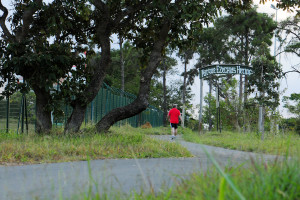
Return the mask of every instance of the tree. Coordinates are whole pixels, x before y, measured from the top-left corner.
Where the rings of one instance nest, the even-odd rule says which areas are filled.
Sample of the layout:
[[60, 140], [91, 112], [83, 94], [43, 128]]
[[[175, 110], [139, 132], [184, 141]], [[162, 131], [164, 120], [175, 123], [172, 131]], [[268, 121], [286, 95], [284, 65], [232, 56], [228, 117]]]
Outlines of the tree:
[[[291, 53], [299, 57], [300, 57], [300, 17], [294, 16], [296, 17], [290, 18], [286, 20], [279, 23], [276, 33], [278, 39], [279, 37], [280, 43], [279, 49], [283, 48], [283, 51], [281, 52]], [[295, 66], [291, 66], [292, 70], [290, 71], [285, 72], [285, 74], [292, 72], [300, 73], [300, 70]]]
[[[236, 63], [243, 64], [248, 66], [252, 59], [260, 44], [264, 42], [271, 46], [272, 34], [276, 27], [275, 23], [267, 14], [257, 13], [255, 6], [249, 10], [243, 11], [241, 10], [234, 14], [218, 18], [214, 23], [214, 26], [203, 30], [198, 39], [198, 45], [199, 47], [197, 51], [200, 56], [198, 66], [202, 66], [204, 62], [208, 65], [216, 63]], [[242, 109], [243, 102], [247, 105], [247, 78], [240, 74], [239, 97], [239, 108], [235, 118], [235, 126], [237, 130], [246, 123], [248, 118], [245, 117], [247, 108]], [[212, 90], [212, 84], [216, 85], [215, 77], [211, 76], [209, 80], [210, 94]], [[229, 80], [231, 76], [227, 76], [227, 80]], [[248, 125], [248, 130], [250, 129], [250, 125]]]
[[[11, 45], [12, 49], [20, 49], [19, 54], [13, 54], [14, 58], [25, 57], [37, 47], [36, 43], [40, 35], [29, 34], [28, 30], [48, 36], [43, 38], [42, 48], [49, 42], [46, 38], [53, 35], [57, 41], [64, 41], [64, 43], [56, 43], [52, 50], [53, 52], [65, 55], [64, 59], [73, 58], [65, 61], [61, 58], [55, 61], [61, 61], [63, 71], [51, 67], [58, 63], [51, 63], [50, 73], [46, 72], [50, 77], [43, 78], [43, 82], [47, 82], [47, 85], [52, 85], [53, 80], [58, 81], [62, 76], [66, 80], [61, 84], [62, 96], [66, 97], [73, 109], [72, 113], [65, 127], [65, 132], [78, 131], [83, 120], [87, 104], [92, 101], [97, 94], [111, 64], [111, 58], [110, 37], [114, 34], [122, 33], [125, 39], [129, 39], [133, 41], [136, 47], [143, 49], [139, 94], [136, 100], [127, 106], [113, 110], [101, 119], [96, 126], [99, 132], [107, 130], [114, 123], [125, 118], [130, 117], [146, 109], [148, 103], [151, 79], [153, 74], [161, 60], [164, 50], [168, 43], [176, 44], [180, 43], [181, 38], [189, 35], [192, 40], [195, 30], [202, 28], [202, 23], [208, 23], [214, 19], [222, 8], [230, 12], [234, 12], [236, 8], [248, 8], [250, 0], [238, 1], [229, 1], [225, 3], [221, 1], [202, 2], [194, 1], [133, 1], [125, 1], [121, 0], [104, 2], [99, 0], [81, 1], [55, 1], [48, 5], [42, 4], [41, 0], [27, 1], [17, 4], [16, 18], [11, 21], [16, 24], [14, 34], [10, 33], [4, 24], [7, 17], [7, 10], [1, 4], [0, 8], [3, 12], [0, 22], [7, 44], [13, 44], [17, 38], [17, 46]], [[90, 36], [91, 42], [97, 45], [100, 50], [100, 58], [90, 58], [87, 64], [87, 68], [83, 65], [79, 56], [75, 52], [79, 52], [81, 45], [75, 48], [76, 44], [83, 44], [87, 45], [86, 36]], [[41, 100], [44, 104], [53, 98], [46, 92], [41, 91], [36, 87], [36, 91], [41, 94]], [[38, 110], [39, 120], [50, 114], [44, 105]], [[49, 117], [46, 118], [41, 126], [41, 131], [49, 129]], [[51, 26], [41, 29], [48, 19], [54, 21], [56, 26]], [[26, 37], [30, 38], [34, 45], [20, 44]], [[36, 62], [28, 61], [31, 66], [36, 66]], [[51, 9], [45, 8], [54, 8], [54, 12], [49, 15]], [[71, 21], [69, 23], [61, 22], [63, 20]], [[41, 52], [47, 52], [45, 47]], [[71, 69], [76, 64], [76, 70]], [[79, 41], [74, 42], [70, 37]], [[39, 15], [46, 12], [48, 15]], [[91, 4], [94, 9], [89, 9]], [[18, 47], [24, 47], [25, 51]], [[32, 68], [38, 71], [38, 67]], [[71, 70], [71, 76], [67, 76]]]
[[[171, 91], [166, 85], [161, 84], [159, 80], [162, 76], [166, 78], [163, 74], [172, 73], [172, 67], [176, 65], [177, 63], [176, 59], [170, 57], [167, 55], [164, 57], [162, 62], [158, 65], [157, 69], [154, 73], [153, 77], [151, 81], [150, 89], [149, 104], [163, 110], [163, 111], [167, 112], [167, 103], [170, 99]], [[129, 42], [125, 42], [123, 48], [124, 62], [124, 66], [125, 90], [135, 95], [138, 95], [139, 82], [141, 71], [140, 66], [142, 65], [140, 59], [143, 55], [141, 50], [138, 49], [133, 46]], [[110, 69], [105, 77], [104, 82], [113, 87], [120, 88], [122, 84], [121, 85], [120, 72], [120, 50], [118, 49], [116, 50], [112, 50], [111, 53], [112, 61]], [[164, 118], [167, 119], [166, 113]], [[165, 101], [166, 106], [163, 105]]]
[[284, 96], [283, 101], [284, 103], [284, 107], [288, 109], [290, 113], [295, 114], [297, 119], [296, 122], [296, 131], [300, 136], [300, 94], [296, 93], [293, 93], [289, 96]]
[[[300, 13], [299, 6], [300, 8], [300, 3], [299, 1], [289, 0], [279, 0], [281, 1], [277, 1], [276, 7], [285, 10], [293, 12], [296, 12], [298, 17], [299, 15], [300, 17]], [[260, 0], [260, 2], [264, 4], [266, 2], [271, 0]]]
[[[271, 17], [266, 14], [257, 12], [255, 7], [251, 9], [246, 11], [242, 11], [236, 15], [232, 15], [221, 18], [217, 25], [225, 32], [229, 32], [230, 42], [227, 44], [230, 48], [231, 52], [234, 56], [234, 62], [242, 64], [249, 66], [250, 63], [261, 43], [263, 42], [271, 46], [272, 42], [273, 32], [276, 28], [276, 24]], [[240, 109], [239, 110], [239, 116], [243, 116], [242, 124], [246, 124], [247, 126], [244, 125], [244, 131], [246, 131], [246, 127], [248, 127], [247, 130], [250, 131], [250, 126], [247, 120], [245, 110], [244, 108], [242, 112], [242, 104], [246, 105], [248, 97], [247, 86], [247, 76], [240, 75], [239, 100]]]
[[[51, 110], [56, 110], [60, 106], [53, 106], [60, 100], [58, 91], [53, 89], [53, 84], [65, 78], [72, 69], [72, 65], [76, 65], [79, 69], [83, 64], [83, 59], [77, 54], [83, 50], [79, 44], [87, 42], [86, 32], [85, 28], [89, 26], [89, 10], [83, 7], [84, 1], [54, 1], [46, 5], [42, 0], [27, 1], [14, 1], [14, 11], [11, 17], [7, 19], [8, 13], [7, 8], [2, 5], [2, 1], [0, 1], [0, 9], [3, 13], [0, 19], [0, 24], [2, 31], [2, 46], [1, 50], [3, 62], [0, 73], [4, 81], [8, 81], [5, 92], [11, 92], [20, 89], [24, 92], [32, 88], [36, 96], [36, 108], [37, 118], [36, 129], [38, 133], [45, 132], [49, 132], [52, 126], [51, 121]], [[25, 82], [17, 85], [18, 79], [17, 75], [22, 76]], [[11, 25], [11, 32], [6, 25], [6, 19]]]
[[114, 123], [119, 120], [132, 116], [145, 109], [148, 104], [149, 92], [151, 80], [154, 72], [162, 58], [162, 54], [168, 43], [178, 43], [184, 35], [192, 36], [196, 29], [202, 29], [202, 23], [206, 23], [212, 20], [217, 14], [220, 8], [224, 6], [225, 10], [232, 11], [235, 6], [248, 7], [248, 1], [244, 1], [245, 4], [236, 5], [236, 2], [229, 2], [226, 4], [216, 1], [203, 3], [196, 1], [176, 1], [171, 3], [167, 1], [153, 1], [150, 8], [143, 13], [147, 20], [145, 24], [145, 18], [141, 18], [142, 20], [136, 23], [138, 28], [130, 33], [130, 36], [138, 47], [142, 47], [145, 57], [144, 68], [141, 75], [139, 94], [137, 98], [134, 102], [127, 106], [113, 110], [104, 117], [97, 124], [97, 130], [100, 131], [106, 130]]
[[179, 52], [179, 57], [183, 60], [184, 64], [184, 71], [182, 75], [184, 77], [182, 89], [182, 105], [183, 103], [182, 112], [182, 117], [183, 119], [181, 123], [181, 125], [184, 129], [185, 114], [186, 110], [186, 98], [187, 80], [187, 66], [189, 62], [189, 60], [193, 58], [193, 55], [194, 53], [192, 49], [186, 48], [187, 49], [182, 49], [183, 52]]
[[[169, 105], [171, 101], [172, 91], [167, 85], [167, 74], [173, 74], [175, 73], [173, 69], [172, 69], [177, 63], [176, 59], [170, 57], [171, 52], [168, 49], [167, 52], [165, 56], [163, 57], [162, 61], [158, 67], [157, 71], [154, 75], [154, 79], [152, 81], [149, 101], [151, 105], [153, 105], [163, 110], [163, 123], [165, 127], [167, 124], [168, 105]], [[161, 86], [161, 84], [158, 79], [162, 77], [163, 81]]]
[[[141, 70], [140, 68], [141, 64], [140, 59], [142, 56], [142, 51], [136, 48], [131, 44], [129, 42], [125, 42], [122, 50], [124, 66], [124, 87], [125, 91], [127, 91], [135, 95], [137, 95], [138, 94], [139, 82]], [[117, 49], [113, 49], [111, 52], [111, 57], [112, 61], [111, 64], [110, 69], [107, 73], [104, 79], [104, 82], [111, 86], [122, 89], [122, 78], [120, 78], [120, 76], [122, 69], [120, 69], [121, 64], [120, 61], [121, 50]]]
[[275, 57], [271, 56], [269, 48], [266, 43], [262, 43], [255, 56], [252, 62], [253, 73], [249, 77], [249, 86], [248, 84], [249, 91], [254, 92], [256, 87], [260, 94], [256, 99], [260, 105], [260, 109], [259, 130], [262, 134], [261, 136], [264, 140], [264, 128], [263, 123], [264, 125], [265, 105], [273, 109], [279, 105], [279, 94], [273, 89], [278, 89], [279, 83], [275, 81], [281, 77], [282, 73], [280, 65], [276, 62]]
[[[215, 25], [214, 27], [209, 27], [202, 30], [198, 35], [196, 39], [196, 46], [198, 46], [196, 51], [199, 56], [198, 62], [195, 66], [195, 69], [192, 69], [190, 72], [191, 77], [198, 75], [198, 71], [202, 68], [208, 65], [215, 63], [220, 63], [224, 62], [227, 63], [231, 63], [231, 57], [229, 53], [230, 52], [226, 41], [228, 38], [227, 32], [219, 29], [220, 26]], [[208, 108], [207, 121], [208, 119], [209, 129], [211, 132], [213, 125], [212, 117], [213, 113], [211, 112], [212, 108], [212, 98], [211, 100], [212, 95], [213, 83], [218, 78], [215, 76], [211, 76], [206, 79], [209, 83], [209, 94], [207, 98]], [[214, 24], [218, 23], [218, 19], [217, 19]], [[217, 88], [217, 83], [213, 85]]]

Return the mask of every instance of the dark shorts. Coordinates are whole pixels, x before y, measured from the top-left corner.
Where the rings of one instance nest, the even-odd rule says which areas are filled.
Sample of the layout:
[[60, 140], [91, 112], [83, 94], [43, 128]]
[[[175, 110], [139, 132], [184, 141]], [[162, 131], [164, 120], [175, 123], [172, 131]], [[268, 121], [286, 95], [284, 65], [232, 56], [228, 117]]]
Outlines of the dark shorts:
[[179, 128], [178, 127], [178, 124], [172, 123], [171, 122], [171, 127], [175, 129]]

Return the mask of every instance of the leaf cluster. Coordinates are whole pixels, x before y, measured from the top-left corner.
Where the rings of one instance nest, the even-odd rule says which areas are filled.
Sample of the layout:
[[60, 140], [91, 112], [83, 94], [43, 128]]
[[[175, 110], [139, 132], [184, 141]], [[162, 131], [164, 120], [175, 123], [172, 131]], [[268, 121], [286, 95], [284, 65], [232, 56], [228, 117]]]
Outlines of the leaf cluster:
[[280, 66], [276, 61], [275, 58], [270, 55], [270, 51], [267, 44], [263, 43], [262, 44], [251, 64], [252, 64], [253, 68], [253, 73], [249, 77], [249, 81], [248, 88], [249, 86], [249, 91], [254, 92], [253, 86], [255, 85], [258, 91], [263, 94], [256, 98], [260, 104], [264, 104], [271, 107], [276, 108], [279, 104], [279, 95], [277, 91], [279, 86], [279, 83], [275, 81], [282, 76], [282, 70]]

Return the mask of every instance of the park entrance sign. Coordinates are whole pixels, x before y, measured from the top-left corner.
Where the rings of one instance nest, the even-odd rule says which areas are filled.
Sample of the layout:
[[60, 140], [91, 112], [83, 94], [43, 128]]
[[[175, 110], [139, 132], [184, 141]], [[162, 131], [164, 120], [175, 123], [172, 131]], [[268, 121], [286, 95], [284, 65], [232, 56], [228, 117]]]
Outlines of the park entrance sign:
[[[244, 65], [234, 64], [217, 64], [213, 65], [210, 65], [200, 69], [200, 101], [199, 122], [199, 129], [201, 133], [202, 119], [202, 111], [203, 107], [202, 103], [203, 99], [203, 79], [206, 77], [217, 74], [234, 75], [240, 74], [241, 75], [248, 76], [252, 74], [253, 72], [252, 68], [248, 66]], [[220, 96], [219, 95], [220, 91], [219, 84], [218, 84], [220, 76], [217, 77], [216, 99], [216, 106], [217, 110], [216, 119], [217, 120], [216, 125], [217, 131], [222, 129], [221, 120], [221, 112], [219, 104], [219, 100]]]
[[229, 74], [234, 75], [238, 74], [245, 75], [250, 75], [254, 72], [253, 71], [250, 67], [244, 65], [232, 64], [216, 64], [214, 65], [210, 65], [200, 69], [200, 79], [215, 74]]

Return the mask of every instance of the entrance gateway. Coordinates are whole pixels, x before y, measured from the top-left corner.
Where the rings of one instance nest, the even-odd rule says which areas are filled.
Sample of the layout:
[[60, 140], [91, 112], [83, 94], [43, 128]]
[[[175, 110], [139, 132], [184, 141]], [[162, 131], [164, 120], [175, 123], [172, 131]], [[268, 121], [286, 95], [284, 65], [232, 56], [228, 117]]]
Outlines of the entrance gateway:
[[[202, 107], [203, 95], [203, 78], [216, 74], [231, 75], [236, 75], [238, 74], [247, 76], [252, 74], [253, 72], [252, 68], [248, 66], [244, 65], [234, 64], [216, 64], [212, 65], [209, 65], [199, 70], [200, 72], [200, 101], [199, 122], [199, 129], [201, 133], [202, 119], [202, 113], [203, 105]], [[217, 132], [219, 129], [221, 133], [220, 113], [219, 98], [219, 84], [216, 90], [216, 98], [217, 118]]]

